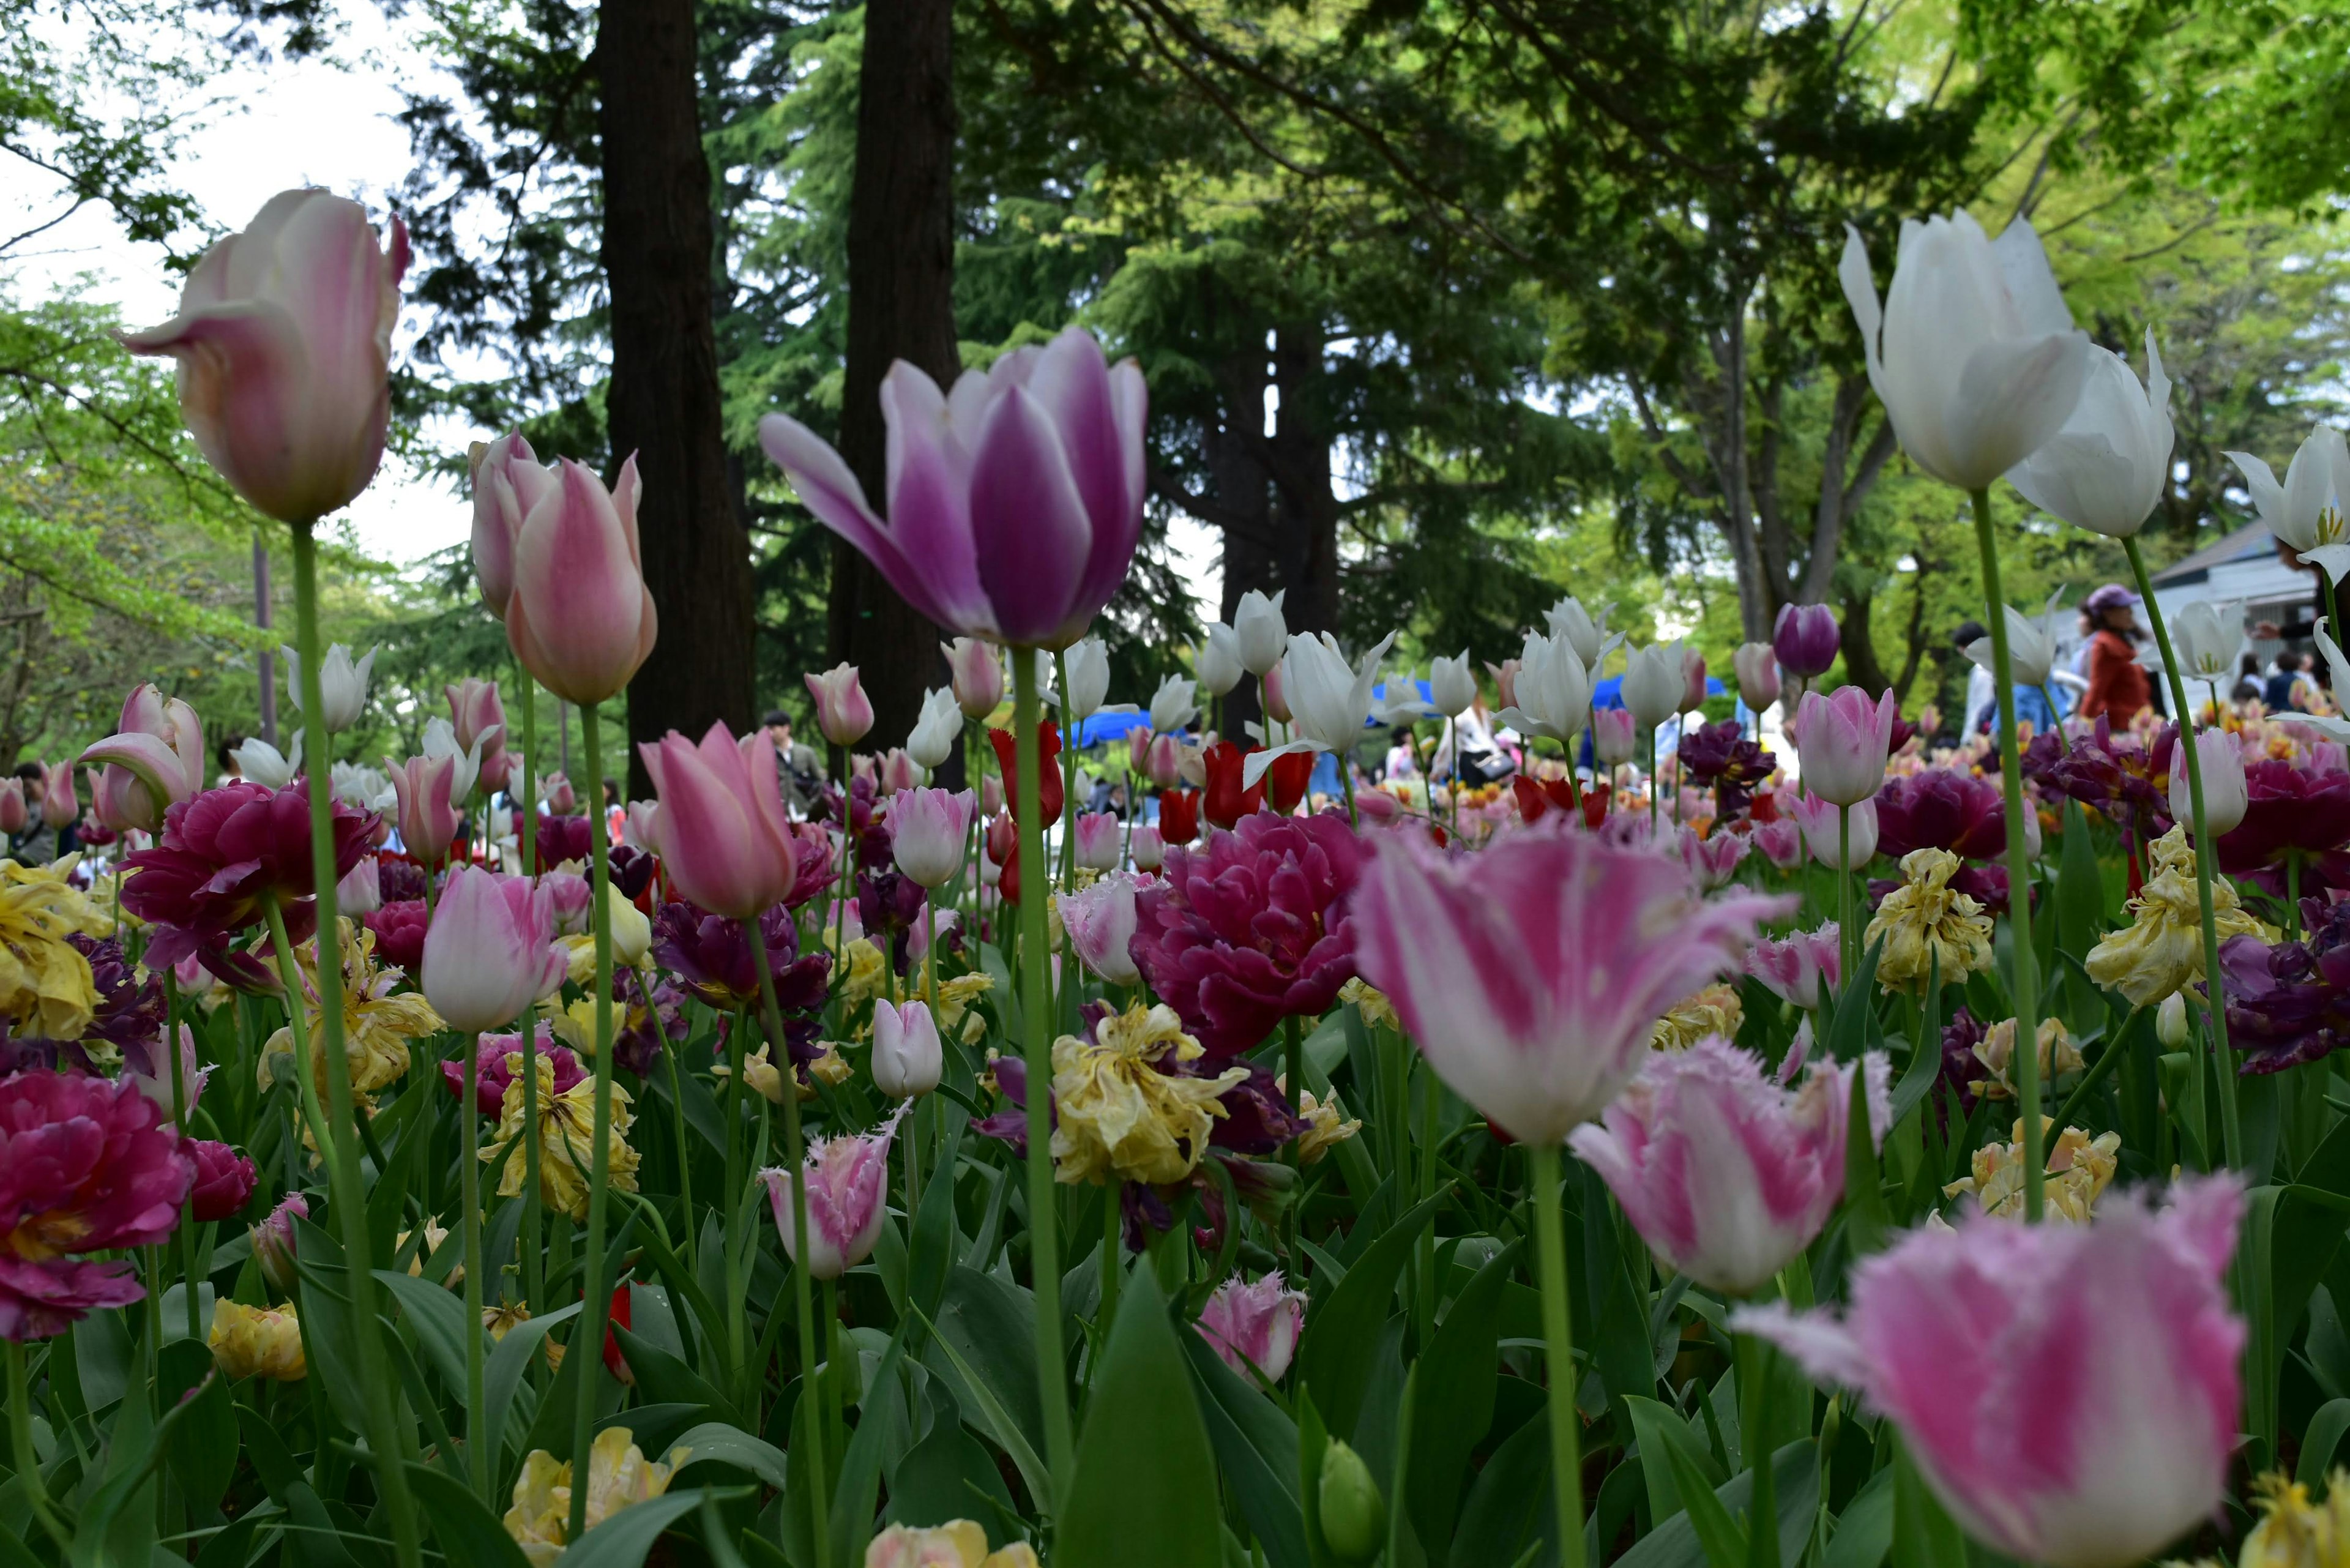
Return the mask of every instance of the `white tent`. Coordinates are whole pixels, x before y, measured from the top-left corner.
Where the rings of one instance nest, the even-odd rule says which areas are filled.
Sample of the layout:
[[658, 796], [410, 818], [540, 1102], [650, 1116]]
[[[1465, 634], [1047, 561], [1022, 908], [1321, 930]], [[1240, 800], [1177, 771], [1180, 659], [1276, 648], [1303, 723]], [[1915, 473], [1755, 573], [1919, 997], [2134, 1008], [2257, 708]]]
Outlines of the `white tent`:
[[2288, 564], [2271, 533], [2260, 524], [2247, 525], [2152, 576], [2156, 599], [2168, 622], [2193, 602], [2241, 605], [2245, 638], [2235, 657], [2252, 652], [2265, 664], [2278, 651], [2279, 642], [2251, 639], [2250, 628], [2263, 621], [2275, 623], [2290, 640], [2307, 642], [2312, 623], [2319, 613], [2316, 574], [2313, 568]]

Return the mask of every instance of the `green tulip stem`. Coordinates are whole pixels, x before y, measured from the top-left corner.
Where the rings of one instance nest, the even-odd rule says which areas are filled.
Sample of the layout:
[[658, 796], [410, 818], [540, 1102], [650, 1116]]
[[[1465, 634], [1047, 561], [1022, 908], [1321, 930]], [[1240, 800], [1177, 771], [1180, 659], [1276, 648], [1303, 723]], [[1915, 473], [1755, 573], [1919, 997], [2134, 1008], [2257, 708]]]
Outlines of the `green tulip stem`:
[[13, 1339], [5, 1341], [7, 1401], [13, 1459], [36, 1518], [62, 1552], [71, 1552], [72, 1538], [54, 1513], [34, 1442], [31, 1424], [32, 1406], [25, 1345]]
[[[1077, 808], [1074, 763], [1077, 727], [1069, 711], [1070, 691], [1064, 651], [1055, 650], [1054, 660], [1057, 690], [1061, 695], [1061, 749], [1054, 765], [1061, 770], [1064, 798], [1062, 814], [1064, 835], [1056, 885], [1065, 891], [1073, 888], [1075, 866], [1075, 823]], [[1073, 981], [1065, 979], [1065, 988]]]
[[1970, 491], [1991, 637], [1999, 718], [2012, 961], [2012, 998], [2016, 1010], [2016, 1044], [2012, 1060], [2022, 1127], [2025, 1219], [2033, 1223], [2042, 1219], [2045, 1174], [2037, 1040], [2038, 1012], [2036, 959], [2031, 937], [2030, 863], [2025, 845], [2022, 771], [2015, 717], [2014, 682], [2006, 616], [1988, 489]]
[[1580, 1473], [1579, 1427], [1564, 1223], [1560, 1199], [1561, 1163], [1558, 1147], [1539, 1140], [1526, 1144], [1532, 1168], [1545, 1344], [1548, 1365], [1547, 1391], [1555, 1497], [1560, 1539], [1559, 1568], [1583, 1568], [1586, 1562]]
[[1839, 823], [1838, 887], [1839, 899], [1839, 958], [1840, 974], [1846, 982], [1857, 972], [1854, 956], [1856, 934], [1853, 924], [1853, 868], [1851, 863], [1851, 806], [1840, 804], [1837, 808]]
[[515, 800], [513, 790], [508, 790], [510, 805], [520, 818], [516, 825], [522, 849], [524, 875], [536, 875], [536, 681], [517, 658], [515, 667], [517, 678], [516, 692], [522, 717], [522, 751], [525, 771], [521, 798]]
[[[320, 680], [316, 544], [312, 522], [291, 525], [297, 620], [298, 679], [303, 716], [316, 917], [317, 999], [333, 1136], [321, 1139], [320, 1154], [328, 1163], [333, 1210], [343, 1239], [353, 1327], [363, 1386], [375, 1391], [397, 1386], [380, 1335], [363, 1182], [359, 1169], [355, 1105], [343, 1035], [342, 969], [336, 894], [338, 879], [333, 832], [328, 739]], [[397, 1557], [402, 1568], [421, 1568], [422, 1539], [403, 1463], [407, 1455], [395, 1399], [362, 1400], [374, 1474], [390, 1519]], [[289, 983], [287, 1002], [298, 1078], [307, 1085], [311, 1074], [298, 985]], [[292, 960], [281, 914], [272, 900], [273, 932], [291, 981]]]
[[1651, 824], [1651, 837], [1655, 835], [1659, 821], [1660, 776], [1659, 773], [1659, 738], [1658, 728], [1652, 725], [1650, 734], [1650, 767], [1648, 773], [1648, 791]]
[[613, 1071], [612, 966], [608, 835], [600, 810], [604, 781], [599, 714], [595, 702], [579, 704], [590, 802], [591, 922], [596, 959], [594, 1110], [584, 1261], [583, 1309], [580, 1333], [573, 1340], [570, 1358], [578, 1366], [572, 1449], [575, 1479], [566, 1540], [576, 1541], [586, 1532], [587, 1484], [596, 1416], [595, 1388], [609, 1314], [609, 1283], [604, 1272]]
[[2184, 753], [2188, 779], [2208, 992], [2206, 1007], [2213, 1066], [2218, 1084], [2225, 1159], [2231, 1168], [2243, 1168], [2243, 1145], [2233, 1062], [2228, 1041], [2215, 907], [2216, 852], [2207, 827], [2206, 796], [2199, 746], [2194, 742], [2192, 716], [2187, 711], [2184, 682], [2137, 537], [2122, 540], [2162, 659], [2178, 722], [2178, 749]]
[[483, 1306], [484, 1260], [482, 1252], [477, 1087], [479, 1034], [469, 1033], [463, 1037], [463, 1089], [460, 1117], [463, 1129], [461, 1173], [466, 1345], [466, 1444], [469, 1471], [473, 1490], [486, 1502], [493, 1502], [491, 1460], [496, 1446], [486, 1428], [485, 1408]]
[[[178, 1010], [174, 970], [167, 964], [161, 974], [164, 1001], [163, 1046], [170, 1058], [175, 1126], [183, 1137], [190, 1136], [189, 1106], [184, 1067], [177, 1033]], [[198, 1298], [199, 1281], [192, 1193], [182, 1203], [179, 1237], [182, 1251], [184, 1303], [188, 1337], [201, 1343], [205, 1339]]]
[[1018, 843], [1022, 1022], [1026, 1074], [1027, 1172], [1037, 1366], [1049, 1473], [1057, 1497], [1066, 1498], [1074, 1475], [1074, 1432], [1068, 1403], [1063, 1334], [1055, 1173], [1051, 1150], [1051, 992], [1048, 969], [1046, 898], [1048, 884], [1041, 821], [1040, 700], [1034, 650], [1015, 648], [1013, 658], [1015, 751], [1014, 809]]

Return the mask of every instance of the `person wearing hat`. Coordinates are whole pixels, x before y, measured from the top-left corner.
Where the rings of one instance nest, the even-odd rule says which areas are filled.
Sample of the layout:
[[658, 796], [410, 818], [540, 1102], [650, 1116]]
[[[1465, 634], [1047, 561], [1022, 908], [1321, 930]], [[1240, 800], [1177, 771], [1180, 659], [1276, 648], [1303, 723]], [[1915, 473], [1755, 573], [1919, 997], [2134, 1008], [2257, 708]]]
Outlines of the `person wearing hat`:
[[2094, 591], [2082, 605], [2094, 628], [2088, 653], [2088, 686], [2078, 710], [2084, 718], [2107, 717], [2116, 726], [2125, 725], [2152, 704], [2148, 675], [2138, 660], [2139, 630], [2135, 612], [2139, 597], [2119, 584], [2108, 584]]

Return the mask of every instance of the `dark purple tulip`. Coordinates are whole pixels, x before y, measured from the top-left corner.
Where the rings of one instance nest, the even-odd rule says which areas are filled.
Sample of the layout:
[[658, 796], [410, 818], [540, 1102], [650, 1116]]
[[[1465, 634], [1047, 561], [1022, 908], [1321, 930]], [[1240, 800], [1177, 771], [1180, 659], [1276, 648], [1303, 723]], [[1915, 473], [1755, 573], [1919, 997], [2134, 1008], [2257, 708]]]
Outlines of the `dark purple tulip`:
[[1786, 674], [1809, 679], [1825, 673], [1835, 661], [1840, 644], [1840, 632], [1833, 612], [1824, 605], [1788, 605], [1782, 607], [1773, 629], [1773, 650], [1779, 666]]
[[2350, 774], [2303, 769], [2283, 761], [2262, 761], [2246, 768], [2247, 812], [2241, 825], [2217, 839], [2219, 865], [2228, 874], [2253, 877], [2280, 895], [2284, 889], [2283, 867], [2295, 858], [2303, 863], [2302, 889], [2308, 893], [2334, 884], [2325, 862], [2350, 839]]
[[1731, 720], [1697, 729], [1683, 741], [1680, 752], [1682, 768], [1691, 782], [1714, 790], [1716, 816], [1724, 822], [1745, 809], [1756, 786], [1769, 777], [1775, 763], [1757, 742], [1746, 737], [1737, 721]]
[[2305, 938], [2269, 947], [2253, 936], [2233, 936], [2221, 947], [2220, 964], [2230, 1046], [2245, 1054], [2242, 1073], [2272, 1073], [2323, 1057], [2350, 1043], [2350, 905], [2312, 896], [2302, 902]]
[[1937, 847], [1969, 859], [1994, 859], [2005, 853], [2003, 794], [1997, 782], [1975, 774], [1940, 768], [1889, 779], [1876, 795], [1879, 853], [1896, 860], [1919, 847]]

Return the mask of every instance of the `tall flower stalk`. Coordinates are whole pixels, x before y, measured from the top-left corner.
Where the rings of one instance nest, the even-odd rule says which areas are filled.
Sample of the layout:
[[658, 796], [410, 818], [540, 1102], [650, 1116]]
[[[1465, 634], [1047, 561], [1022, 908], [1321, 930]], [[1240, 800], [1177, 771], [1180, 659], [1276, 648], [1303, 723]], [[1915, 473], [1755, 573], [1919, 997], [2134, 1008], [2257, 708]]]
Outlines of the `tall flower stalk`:
[[[578, 1379], [572, 1451], [578, 1465], [590, 1452], [596, 1417], [595, 1378], [602, 1365], [601, 1352], [609, 1313], [609, 1288], [605, 1276], [605, 1233], [608, 1212], [613, 1061], [611, 937], [608, 898], [609, 877], [608, 832], [593, 804], [601, 802], [605, 778], [598, 703], [579, 703], [590, 793], [591, 921], [596, 963], [594, 1006], [597, 1047], [594, 1077], [594, 1122], [584, 1263], [584, 1297], [581, 1332], [573, 1347]], [[585, 1531], [589, 1488], [580, 1484], [573, 1489], [567, 1539], [576, 1541]]]

